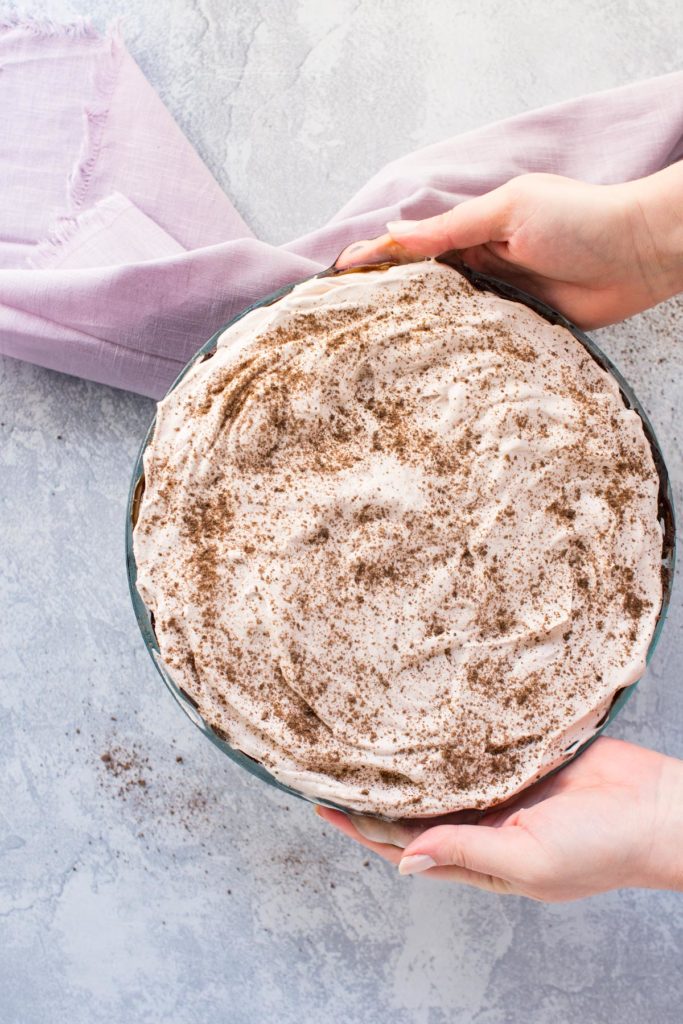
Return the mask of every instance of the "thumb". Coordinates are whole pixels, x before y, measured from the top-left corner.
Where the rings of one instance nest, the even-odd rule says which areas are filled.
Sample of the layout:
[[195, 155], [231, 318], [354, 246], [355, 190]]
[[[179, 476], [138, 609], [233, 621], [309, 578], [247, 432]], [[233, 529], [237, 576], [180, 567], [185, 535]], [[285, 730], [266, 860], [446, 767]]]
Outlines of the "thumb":
[[450, 249], [465, 249], [490, 242], [506, 240], [509, 211], [508, 193], [503, 186], [481, 196], [464, 201], [445, 213], [421, 220], [409, 220], [391, 221], [386, 225], [389, 235], [413, 255], [430, 256], [438, 255]]
[[400, 874], [412, 874], [435, 867], [455, 866], [470, 872], [506, 879], [516, 878], [524, 874], [524, 866], [528, 866], [533, 856], [533, 839], [526, 830], [514, 826], [500, 827], [481, 825], [443, 825], [429, 829], [405, 848], [398, 866]]

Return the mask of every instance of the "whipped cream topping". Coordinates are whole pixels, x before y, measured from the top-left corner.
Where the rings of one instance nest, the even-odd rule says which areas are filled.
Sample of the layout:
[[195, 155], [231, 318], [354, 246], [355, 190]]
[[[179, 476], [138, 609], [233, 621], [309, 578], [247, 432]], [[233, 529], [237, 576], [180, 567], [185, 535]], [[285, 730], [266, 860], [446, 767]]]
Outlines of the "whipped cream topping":
[[662, 530], [657, 515], [658, 476], [640, 418], [625, 406], [615, 381], [565, 328], [551, 325], [527, 307], [475, 289], [454, 268], [432, 261], [305, 281], [272, 305], [255, 309], [221, 334], [214, 355], [198, 358], [178, 386], [159, 404], [154, 434], [144, 456], [145, 488], [133, 537], [138, 590], [151, 612], [164, 666], [221, 736], [305, 796], [388, 817], [431, 815], [498, 804], [564, 760], [594, 732], [619, 690], [640, 678], [661, 605]]

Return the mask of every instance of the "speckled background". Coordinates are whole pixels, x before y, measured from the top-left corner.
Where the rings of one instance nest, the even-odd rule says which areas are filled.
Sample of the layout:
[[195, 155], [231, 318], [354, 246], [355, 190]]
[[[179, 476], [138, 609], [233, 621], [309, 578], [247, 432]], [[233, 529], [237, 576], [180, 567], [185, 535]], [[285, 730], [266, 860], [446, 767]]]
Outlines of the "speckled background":
[[[568, 905], [552, 906], [406, 878], [325, 828], [306, 804], [280, 796], [236, 768], [197, 732], [168, 696], [143, 647], [128, 599], [123, 550], [124, 508], [132, 462], [154, 408], [150, 401], [6, 359], [0, 363], [0, 1016], [1, 1024], [271, 1024], [450, 1024], [681, 1023], [683, 1002], [681, 896], [627, 890]], [[283, 242], [329, 217], [376, 168], [409, 149], [523, 109], [675, 69], [680, 63], [683, 16], [678, 1], [492, 0], [260, 0], [78, 0], [32, 4], [25, 9], [61, 18], [90, 12], [99, 26], [120, 12], [128, 46], [210, 168], [260, 237]], [[650, 411], [669, 461], [680, 506], [683, 478], [679, 429], [683, 383], [683, 302], [675, 301], [598, 335]], [[661, 645], [645, 680], [611, 732], [683, 757], [682, 614], [679, 587]]]

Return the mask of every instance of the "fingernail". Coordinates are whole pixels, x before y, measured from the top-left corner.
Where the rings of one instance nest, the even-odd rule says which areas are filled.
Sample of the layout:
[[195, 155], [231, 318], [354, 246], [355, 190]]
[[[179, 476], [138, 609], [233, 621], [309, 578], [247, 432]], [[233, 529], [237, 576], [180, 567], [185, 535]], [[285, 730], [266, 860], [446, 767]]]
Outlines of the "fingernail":
[[398, 866], [399, 874], [404, 875], [419, 873], [437, 866], [433, 858], [427, 855], [409, 855], [401, 859]]
[[387, 222], [386, 226], [389, 234], [395, 239], [399, 240], [403, 237], [413, 234], [415, 226], [420, 222], [417, 220], [407, 220], [400, 220]]
[[361, 254], [365, 251], [369, 250], [372, 246], [371, 241], [366, 240], [354, 244], [344, 249], [335, 262], [334, 266], [341, 269], [345, 269], [351, 264], [363, 262]]

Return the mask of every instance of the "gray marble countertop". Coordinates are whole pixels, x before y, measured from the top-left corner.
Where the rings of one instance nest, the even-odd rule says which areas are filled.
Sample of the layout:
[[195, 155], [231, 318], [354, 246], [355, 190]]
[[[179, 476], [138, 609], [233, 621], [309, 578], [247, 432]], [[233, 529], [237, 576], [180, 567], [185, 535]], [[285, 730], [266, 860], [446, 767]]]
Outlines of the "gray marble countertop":
[[[269, 789], [230, 763], [192, 726], [166, 693], [140, 640], [127, 592], [123, 545], [124, 508], [133, 458], [154, 409], [148, 400], [6, 359], [0, 362], [0, 951], [0, 1021], [4, 1024], [196, 1024], [218, 1021], [239, 1024], [390, 1024], [555, 1024], [567, 1021], [680, 1024], [683, 1001], [681, 896], [632, 889], [556, 907], [398, 875], [323, 825], [308, 806]], [[680, 55], [682, 16], [676, 0], [606, 3], [522, 0], [468, 4], [454, 0], [175, 0], [154, 5], [126, 0], [31, 4], [54, 17], [91, 13], [99, 26], [120, 12], [128, 46], [190, 139], [259, 236], [280, 243], [328, 218], [381, 164], [419, 145], [531, 107], [675, 69]], [[676, 300], [597, 337], [635, 387], [661, 436], [680, 506], [683, 303]], [[679, 585], [664, 636], [645, 680], [611, 732], [683, 757], [682, 617]]]

